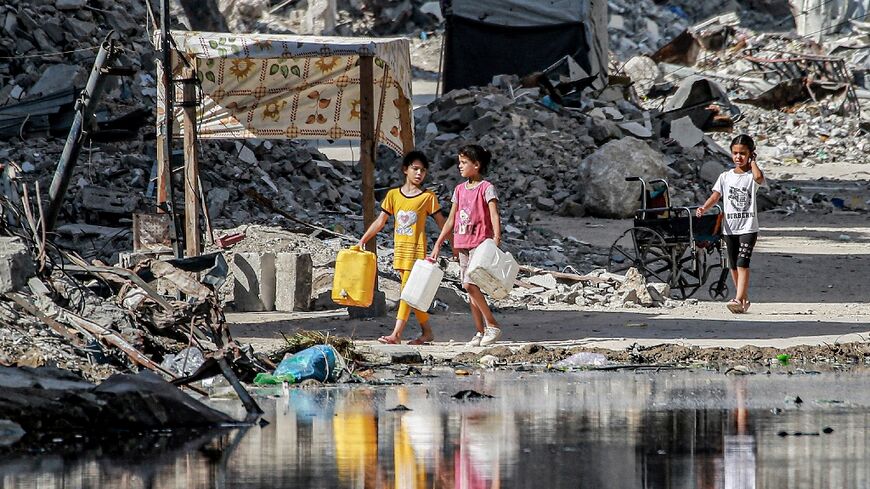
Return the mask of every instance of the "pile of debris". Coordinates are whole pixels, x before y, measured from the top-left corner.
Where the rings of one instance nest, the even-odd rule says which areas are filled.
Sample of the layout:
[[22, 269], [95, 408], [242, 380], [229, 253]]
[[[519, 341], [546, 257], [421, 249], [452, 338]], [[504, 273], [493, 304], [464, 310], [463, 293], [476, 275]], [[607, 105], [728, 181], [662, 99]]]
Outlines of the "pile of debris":
[[[436, 29], [442, 20], [439, 2], [428, 0], [407, 0], [398, 2], [391, 0], [353, 0], [340, 2], [336, 0], [274, 0], [267, 2], [252, 0], [237, 0], [233, 2], [220, 2], [226, 5], [223, 11], [230, 32], [294, 33], [301, 34], [351, 36], [392, 36]], [[194, 22], [186, 22], [192, 30], [203, 30]]]
[[529, 277], [518, 278], [517, 285], [511, 292], [511, 300], [523, 303], [528, 307], [552, 305], [574, 305], [584, 307], [624, 308], [641, 307], [674, 307], [679, 303], [671, 298], [671, 290], [667, 283], [648, 283], [644, 276], [634, 268], [629, 268], [625, 275], [610, 273], [603, 269], [597, 269], [585, 275], [560, 272], [550, 272], [523, 267], [524, 271], [531, 273]]
[[[30, 203], [26, 189], [21, 207], [2, 198], [0, 238], [0, 365], [38, 367], [46, 365], [58, 366], [94, 381], [102, 380], [112, 373], [145, 368], [174, 381], [216, 365], [225, 374], [249, 381], [255, 374], [273, 366], [267, 359], [254, 354], [252, 348], [234, 342], [225, 323], [221, 306], [215, 292], [227, 278], [227, 265], [220, 253], [172, 262], [145, 260], [129, 268], [108, 266], [99, 262], [89, 263], [74, 253], [60, 248], [45, 235], [41, 205]], [[183, 353], [185, 360], [175, 363], [171, 355]], [[176, 300], [182, 293], [187, 300]]]

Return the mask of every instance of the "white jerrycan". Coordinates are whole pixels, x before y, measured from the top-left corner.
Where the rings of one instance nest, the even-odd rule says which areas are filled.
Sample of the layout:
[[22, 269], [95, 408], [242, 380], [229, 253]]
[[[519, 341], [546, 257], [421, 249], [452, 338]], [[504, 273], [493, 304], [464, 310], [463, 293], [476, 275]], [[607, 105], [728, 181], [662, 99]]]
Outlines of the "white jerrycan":
[[408, 279], [402, 290], [400, 298], [413, 308], [422, 311], [428, 310], [437, 292], [444, 273], [436, 263], [427, 259], [417, 259], [411, 271]]
[[488, 295], [495, 299], [501, 299], [508, 295], [518, 274], [519, 266], [510, 253], [504, 252], [498, 248], [492, 239], [487, 239], [474, 249], [467, 268], [467, 273], [472, 282]]

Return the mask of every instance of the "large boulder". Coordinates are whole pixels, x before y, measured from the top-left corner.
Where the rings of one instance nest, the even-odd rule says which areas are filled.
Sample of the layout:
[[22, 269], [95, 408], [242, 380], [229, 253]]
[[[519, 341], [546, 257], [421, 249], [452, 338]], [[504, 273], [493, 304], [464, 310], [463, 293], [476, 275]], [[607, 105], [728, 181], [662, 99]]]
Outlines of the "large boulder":
[[648, 181], [652, 179], [663, 178], [667, 175], [667, 165], [663, 155], [649, 147], [647, 143], [632, 137], [627, 137], [609, 142], [580, 162], [580, 182], [582, 202], [589, 214], [601, 217], [614, 218], [623, 218], [632, 217], [639, 206], [640, 187], [638, 183], [625, 181], [625, 177], [638, 176]]

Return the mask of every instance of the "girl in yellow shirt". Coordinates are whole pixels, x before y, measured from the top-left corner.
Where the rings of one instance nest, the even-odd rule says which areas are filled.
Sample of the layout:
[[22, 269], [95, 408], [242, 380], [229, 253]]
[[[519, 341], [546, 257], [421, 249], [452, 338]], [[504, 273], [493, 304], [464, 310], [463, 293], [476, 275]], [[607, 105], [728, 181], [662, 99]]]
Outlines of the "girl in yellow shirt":
[[[405, 183], [400, 187], [391, 189], [381, 203], [381, 211], [378, 217], [360, 239], [359, 246], [364, 249], [365, 243], [384, 228], [390, 216], [394, 216], [394, 267], [402, 277], [402, 287], [404, 287], [415, 261], [427, 257], [427, 241], [425, 233], [426, 218], [433, 216], [440, 230], [445, 221], [437, 196], [432, 192], [421, 187], [428, 171], [429, 163], [428, 159], [422, 152], [412, 151], [405, 156], [402, 163], [402, 170], [405, 175]], [[378, 341], [387, 344], [399, 344], [412, 308], [402, 300], [399, 305], [394, 331], [391, 335], [379, 337]], [[433, 341], [434, 337], [427, 312], [413, 309], [422, 330], [422, 335], [408, 344], [421, 344]]]

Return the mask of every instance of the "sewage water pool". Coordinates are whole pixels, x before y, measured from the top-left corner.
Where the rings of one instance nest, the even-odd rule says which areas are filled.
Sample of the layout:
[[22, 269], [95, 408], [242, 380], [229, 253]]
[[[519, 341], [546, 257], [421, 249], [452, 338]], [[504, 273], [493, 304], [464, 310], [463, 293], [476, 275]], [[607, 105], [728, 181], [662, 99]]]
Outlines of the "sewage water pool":
[[[294, 390], [259, 399], [269, 425], [233, 429], [197, 440], [179, 440], [167, 433], [150, 434], [134, 449], [103, 447], [72, 455], [19, 455], [0, 458], [0, 487], [4, 488], [420, 488], [838, 488], [870, 488], [870, 378], [866, 374], [760, 375], [733, 377], [704, 371], [630, 372], [525, 373], [496, 371], [458, 377], [446, 371], [391, 386], [342, 386]], [[213, 400], [212, 404], [240, 418], [243, 413], [236, 400]], [[451, 396], [466, 389], [493, 397], [459, 401]]]

